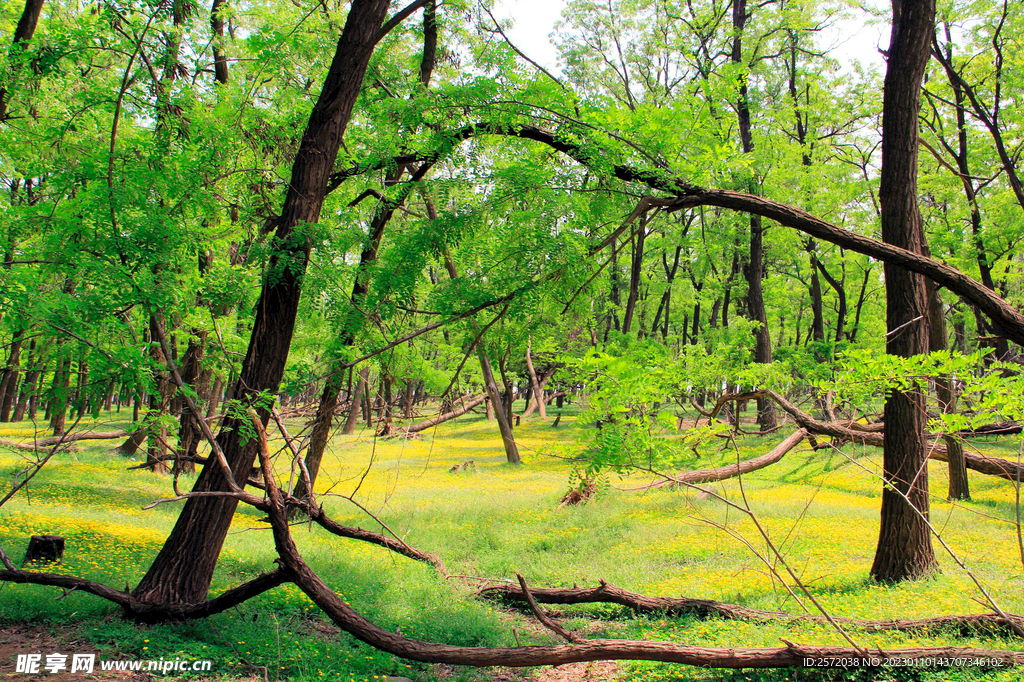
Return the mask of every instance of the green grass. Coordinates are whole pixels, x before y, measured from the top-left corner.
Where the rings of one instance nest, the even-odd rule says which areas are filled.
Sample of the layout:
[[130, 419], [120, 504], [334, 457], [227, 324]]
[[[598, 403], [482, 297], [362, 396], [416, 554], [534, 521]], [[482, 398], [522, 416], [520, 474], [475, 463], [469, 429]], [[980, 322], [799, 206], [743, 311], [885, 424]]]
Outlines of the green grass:
[[[713, 499], [698, 499], [688, 491], [628, 492], [645, 480], [612, 478], [610, 488], [587, 506], [556, 508], [567, 488], [571, 462], [544, 454], [556, 444], [571, 444], [589, 425], [577, 424], [575, 407], [569, 405], [558, 429], [534, 419], [516, 430], [525, 466], [507, 466], [495, 426], [481, 417], [468, 416], [411, 440], [379, 440], [369, 431], [333, 438], [317, 487], [326, 508], [339, 522], [379, 529], [375, 522], [337, 494], [351, 494], [370, 465], [356, 498], [412, 545], [441, 555], [452, 574], [505, 579], [520, 571], [534, 586], [594, 585], [601, 579], [644, 594], [720, 599], [759, 608], [799, 611], [799, 607], [747, 547], [711, 524], [726, 524], [763, 553], [766, 548], [752, 523]], [[286, 585], [219, 616], [193, 623], [138, 626], [116, 618], [117, 609], [93, 596], [74, 593], [56, 602], [54, 588], [7, 585], [0, 588], [0, 621], [34, 622], [72, 628], [114, 658], [212, 658], [215, 672], [300, 680], [368, 680], [391, 673], [431, 680], [436, 670], [379, 653], [332, 629], [298, 588]], [[943, 572], [932, 578], [893, 586], [875, 584], [867, 576], [877, 539], [880, 486], [876, 478], [839, 454], [800, 447], [776, 465], [743, 478], [746, 498], [798, 574], [832, 614], [864, 618], [909, 618], [984, 611], [972, 582], [936, 544]], [[164, 504], [145, 512], [142, 505], [172, 494], [169, 477], [125, 469], [135, 463], [111, 453], [115, 442], [83, 441], [75, 452], [57, 456], [29, 487], [0, 510], [0, 542], [15, 561], [23, 554], [30, 534], [53, 533], [67, 538], [66, 560], [55, 569], [121, 587], [138, 583], [172, 525], [181, 503]], [[339, 539], [318, 530], [297, 526], [293, 532], [306, 559], [355, 609], [382, 626], [413, 637], [468, 646], [514, 644], [513, 627], [523, 643], [554, 641], [529, 619], [472, 598], [473, 578], [444, 581], [429, 568], [364, 543]], [[952, 506], [940, 498], [946, 487], [942, 464], [932, 462], [933, 520], [943, 536], [1007, 611], [1024, 612], [1024, 571], [1016, 544], [1013, 487], [1005, 481], [971, 474], [973, 502]], [[615, 607], [600, 605], [561, 609], [567, 623], [605, 636], [670, 640], [712, 646], [780, 646], [782, 638], [806, 644], [844, 644], [840, 636], [824, 626], [634, 617]], [[1020, 671], [828, 672], [805, 670], [726, 672], [644, 663], [622, 663], [625, 679], [638, 682], [677, 680], [1020, 680]], [[212, 593], [273, 567], [274, 551], [261, 513], [240, 507], [220, 559]], [[1020, 642], [985, 634], [965, 638], [946, 632], [874, 634], [852, 631], [858, 643], [890, 649], [914, 644], [1020, 648]], [[737, 441], [743, 459], [761, 454], [780, 439], [748, 436]], [[0, 475], [5, 490], [24, 455], [0, 449]], [[848, 446], [847, 453], [871, 471], [880, 470], [880, 452]], [[33, 435], [31, 424], [0, 425], [0, 438], [27, 440]], [[995, 439], [982, 447], [989, 454], [1015, 456], [1015, 442]], [[735, 451], [700, 460], [701, 469], [735, 461]], [[740, 502], [740, 487], [735, 479], [716, 486], [718, 492]], [[452, 474], [450, 467], [475, 460], [475, 471]]]

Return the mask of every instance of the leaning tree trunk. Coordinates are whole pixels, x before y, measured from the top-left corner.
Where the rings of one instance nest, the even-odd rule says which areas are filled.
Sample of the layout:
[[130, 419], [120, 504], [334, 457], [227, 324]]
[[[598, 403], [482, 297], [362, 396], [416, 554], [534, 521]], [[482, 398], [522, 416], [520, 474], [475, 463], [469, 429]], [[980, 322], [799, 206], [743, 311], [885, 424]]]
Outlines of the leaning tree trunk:
[[[276, 392], [282, 377], [294, 329], [301, 290], [301, 281], [313, 243], [295, 233], [297, 227], [318, 222], [333, 166], [389, 5], [388, 0], [353, 0], [324, 86], [312, 112], [293, 165], [291, 178], [272, 244], [272, 253], [257, 306], [252, 333], [234, 396], [249, 403], [262, 391]], [[215, 496], [188, 498], [168, 539], [134, 593], [135, 598], [148, 603], [198, 603], [204, 600], [237, 504], [234, 498]], [[254, 438], [245, 441], [236, 421], [228, 416], [217, 439], [236, 481], [245, 482], [258, 452]], [[197, 492], [226, 491], [229, 487], [215, 457], [210, 457], [194, 487]], [[269, 411], [259, 407], [264, 425], [269, 419]]]
[[500, 390], [495, 379], [490, 358], [482, 347], [477, 351], [484, 383], [490, 404], [494, 406], [494, 413], [499, 429], [508, 462], [512, 464], [520, 464], [521, 460], [513, 434], [507, 410], [505, 409]]
[[[337, 342], [339, 347], [352, 346], [362, 325], [361, 304], [369, 289], [369, 268], [376, 260], [385, 229], [397, 208], [402, 205], [411, 193], [412, 183], [420, 183], [430, 165], [426, 164], [410, 176], [409, 183], [398, 201], [380, 201], [371, 220], [367, 239], [362, 248], [350, 299], [352, 303]], [[310, 479], [310, 485], [314, 485], [334, 420], [334, 414], [342, 384], [342, 364], [339, 360], [327, 377], [311, 430], [310, 440], [305, 459]], [[424, 49], [419, 76], [421, 85], [426, 88], [429, 84], [436, 61], [437, 26], [434, 2], [429, 2], [424, 11]], [[397, 184], [405, 173], [405, 166], [400, 166], [385, 174], [385, 187]], [[348, 434], [354, 433], [355, 424], [354, 416], [357, 402], [354, 398], [344, 432]], [[368, 394], [368, 368], [363, 374], [360, 386], [365, 388], [364, 393]], [[300, 480], [296, 495], [301, 498], [305, 491], [305, 482]], [[431, 219], [437, 219], [432, 203], [428, 202], [428, 209], [432, 212]], [[371, 426], [371, 415], [367, 411], [367, 425]]]
[[[919, 253], [923, 252], [923, 225], [917, 201], [918, 122], [921, 82], [930, 54], [935, 12], [935, 0], [894, 0], [892, 34], [884, 87], [882, 157], [880, 195], [883, 241]], [[926, 404], [923, 390], [894, 391], [889, 392], [884, 409], [883, 475], [886, 480], [882, 495], [880, 534], [871, 574], [878, 581], [899, 581], [932, 573], [937, 566], [927, 522], [929, 507], [926, 439], [925, 434]], [[925, 278], [886, 262], [885, 267], [887, 314], [886, 352], [907, 358], [927, 352], [929, 338]]]

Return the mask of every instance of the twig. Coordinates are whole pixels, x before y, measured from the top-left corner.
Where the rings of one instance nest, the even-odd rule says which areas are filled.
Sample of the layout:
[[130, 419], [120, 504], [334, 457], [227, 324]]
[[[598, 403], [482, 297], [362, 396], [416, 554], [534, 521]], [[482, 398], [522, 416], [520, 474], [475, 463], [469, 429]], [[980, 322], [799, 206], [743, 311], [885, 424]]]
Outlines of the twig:
[[204, 436], [211, 445], [211, 450], [217, 459], [229, 487], [235, 492], [242, 491], [235, 479], [230, 466], [220, 446], [205, 420], [204, 416], [187, 393], [185, 384], [179, 373], [172, 356], [164, 331], [162, 312], [153, 313], [154, 329], [158, 337], [164, 356], [166, 365], [181, 392], [181, 396], [189, 409], [195, 417]]

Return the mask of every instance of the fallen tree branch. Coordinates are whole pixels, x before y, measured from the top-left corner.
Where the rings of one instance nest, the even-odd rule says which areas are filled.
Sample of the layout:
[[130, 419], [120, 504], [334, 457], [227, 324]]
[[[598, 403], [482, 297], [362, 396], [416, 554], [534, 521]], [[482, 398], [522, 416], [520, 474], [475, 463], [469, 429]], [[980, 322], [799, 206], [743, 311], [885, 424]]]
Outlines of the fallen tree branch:
[[138, 601], [131, 594], [91, 580], [68, 575], [14, 569], [0, 570], [0, 581], [21, 584], [33, 584], [86, 592], [105, 599], [121, 606], [127, 617], [143, 622], [153, 623], [171, 620], [187, 620], [207, 617], [234, 607], [279, 585], [289, 581], [288, 572], [280, 567], [228, 590], [217, 597], [199, 604], [191, 605], [151, 604]]
[[[653, 597], [628, 591], [602, 580], [599, 586], [593, 588], [543, 589], [531, 588], [530, 592], [538, 602], [549, 604], [613, 603], [626, 607], [639, 614], [661, 613], [733, 620], [803, 622], [826, 624], [826, 619], [822, 616], [756, 609], [719, 601], [681, 597]], [[940, 628], [956, 629], [961, 635], [974, 634], [981, 630], [1007, 633], [1014, 632], [1008, 620], [994, 613], [983, 614], [955, 615], [918, 619], [903, 620], [895, 619], [860, 619], [832, 616], [834, 621], [873, 632], [888, 631], [910, 632]], [[525, 601], [521, 589], [509, 582], [481, 588], [477, 593], [481, 598], [521, 603]], [[1007, 614], [1017, 625], [1024, 625], [1024, 616]]]
[[543, 611], [532, 596], [525, 579], [520, 573], [516, 574], [521, 589], [520, 593], [524, 598], [536, 618], [546, 627], [554, 632], [567, 642], [580, 643], [584, 641], [581, 637], [567, 630], [549, 617]]
[[864, 660], [861, 656], [896, 657], [909, 662], [946, 657], [988, 665], [1024, 665], [1024, 651], [987, 650], [962, 647], [919, 647], [882, 651], [878, 649], [862, 651], [852, 647], [788, 645], [780, 648], [724, 648], [702, 647], [667, 642], [596, 639], [561, 645], [514, 647], [463, 647], [415, 640], [384, 629], [365, 619], [340, 598], [304, 561], [292, 538], [288, 524], [286, 504], [274, 480], [262, 427], [258, 419], [254, 419], [254, 426], [260, 435], [260, 459], [267, 485], [267, 505], [276, 548], [283, 566], [291, 573], [294, 583], [324, 611], [338, 627], [377, 649], [411, 660], [459, 665], [524, 667], [610, 659], [664, 661], [704, 667], [729, 668], [760, 667], [800, 667], [808, 657], [839, 662], [842, 658]]
[[759, 457], [742, 462], [713, 469], [696, 470], [677, 474], [672, 476], [641, 487], [628, 489], [632, 491], [641, 491], [671, 485], [708, 483], [727, 479], [746, 474], [766, 467], [779, 461], [808, 435], [807, 429], [798, 429], [769, 452]]
[[[731, 401], [747, 400], [759, 397], [768, 397], [793, 417], [797, 424], [811, 434], [829, 436], [860, 444], [882, 447], [884, 436], [882, 432], [854, 430], [835, 423], [821, 422], [791, 403], [778, 393], [770, 389], [760, 389], [755, 391], [737, 394], [727, 394], [720, 397], [710, 418], [714, 419], [724, 403]], [[975, 453], [964, 452], [966, 467], [981, 473], [998, 477], [1015, 482], [1021, 475], [1021, 467], [1017, 463], [1007, 460], [980, 455]], [[930, 442], [926, 444], [930, 459], [948, 463], [948, 454], [944, 445], [937, 442]]]
[[458, 417], [468, 412], [475, 407], [486, 401], [486, 394], [482, 394], [467, 401], [463, 400], [461, 404], [448, 412], [414, 424], [410, 424], [400, 435], [418, 433], [437, 425]]
[[126, 436], [129, 432], [125, 430], [119, 430], [107, 432], [92, 432], [70, 433], [64, 436], [57, 436], [49, 437], [37, 440], [31, 443], [22, 443], [5, 440], [0, 440], [0, 445], [28, 451], [33, 451], [39, 448], [51, 447], [53, 445], [70, 443], [82, 440], [104, 440], [120, 438]]

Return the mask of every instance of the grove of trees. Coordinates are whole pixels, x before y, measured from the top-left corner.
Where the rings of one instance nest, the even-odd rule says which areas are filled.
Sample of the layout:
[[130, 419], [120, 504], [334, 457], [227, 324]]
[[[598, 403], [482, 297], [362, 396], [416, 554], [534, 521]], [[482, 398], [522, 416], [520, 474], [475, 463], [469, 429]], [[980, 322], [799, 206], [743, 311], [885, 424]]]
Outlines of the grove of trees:
[[[10, 447], [58, 447], [79, 437], [117, 438], [120, 455], [139, 454], [183, 502], [177, 523], [144, 578], [128, 593], [86, 580], [19, 569], [1, 551], [0, 580], [74, 587], [113, 601], [139, 620], [203, 617], [285, 582], [296, 583], [336, 624], [372, 645], [412, 659], [475, 665], [529, 665], [622, 657], [733, 667], [790, 665], [808, 651], [795, 647], [724, 651], [664, 643], [570, 639], [565, 645], [494, 650], [428, 644], [386, 631], [362, 619], [305, 564], [288, 532], [288, 517], [303, 513], [333, 532], [354, 536], [318, 509], [313, 490], [330, 434], [365, 421], [382, 437], [406, 437], [481, 406], [494, 421], [493, 438], [511, 464], [521, 463], [515, 432], [521, 418], [548, 419], [547, 404], [579, 399], [599, 424], [579, 474], [583, 489], [608, 470], [643, 469], [664, 476], [695, 467], [691, 455], [753, 400], [758, 431], [768, 435], [794, 419], [809, 437], [853, 440], [883, 447], [881, 528], [871, 576], [884, 583], [928, 576], [938, 567], [929, 515], [928, 458], [948, 460], [950, 499], [970, 499], [968, 469], [1020, 486], [1020, 464], [963, 452], [963, 434], [1023, 419], [1017, 375], [1024, 336], [1021, 241], [1024, 236], [1024, 190], [1018, 166], [1024, 146], [1024, 5], [1008, 1], [896, 0], [877, 17], [892, 25], [883, 70], [837, 61], [827, 31], [863, 8], [804, 0], [569, 0], [555, 36], [562, 69], [551, 74], [513, 43], [485, 3], [420, 1], [394, 6], [386, 0], [302, 2], [5, 0], [0, 11], [0, 258], [1, 422], [45, 421], [54, 438]], [[207, 599], [218, 557], [239, 501], [262, 509], [272, 523], [280, 567], [224, 595]], [[285, 434], [302, 475], [284, 491], [267, 458], [266, 431], [286, 431], [284, 417], [304, 420], [301, 433]], [[77, 433], [72, 425], [84, 416], [131, 409], [133, 428], [117, 433]], [[676, 407], [711, 417], [680, 441]], [[437, 558], [370, 533], [363, 538], [425, 561]], [[1024, 637], [1020, 623], [993, 603], [994, 617]], [[412, 419], [428, 403], [433, 417]]]

